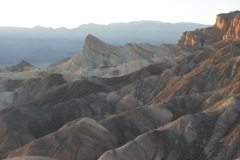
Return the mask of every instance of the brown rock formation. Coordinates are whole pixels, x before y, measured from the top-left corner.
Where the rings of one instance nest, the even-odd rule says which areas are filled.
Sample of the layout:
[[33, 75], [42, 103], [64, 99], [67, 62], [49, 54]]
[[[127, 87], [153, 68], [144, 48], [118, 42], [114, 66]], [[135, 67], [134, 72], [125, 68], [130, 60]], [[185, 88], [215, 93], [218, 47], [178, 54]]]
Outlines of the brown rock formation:
[[225, 40], [230, 38], [235, 39], [239, 39], [240, 37], [240, 11], [234, 11], [236, 12], [232, 12], [225, 14], [221, 14], [217, 15], [216, 22], [212, 27], [210, 27], [202, 29], [198, 29], [194, 31], [186, 32], [184, 32], [181, 38], [178, 43], [180, 45], [190, 46], [195, 47], [200, 47], [218, 42], [218, 41]]
[[229, 38], [236, 39], [240, 39], [240, 11], [239, 14], [236, 15], [230, 22], [230, 24], [228, 28], [227, 27], [227, 31], [223, 38], [224, 40]]

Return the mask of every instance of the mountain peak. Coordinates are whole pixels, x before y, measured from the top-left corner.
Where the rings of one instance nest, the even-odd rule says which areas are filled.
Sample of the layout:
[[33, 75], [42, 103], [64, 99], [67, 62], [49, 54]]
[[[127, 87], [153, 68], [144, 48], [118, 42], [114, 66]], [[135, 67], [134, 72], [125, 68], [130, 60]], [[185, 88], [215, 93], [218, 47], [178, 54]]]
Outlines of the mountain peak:
[[83, 49], [87, 51], [93, 51], [93, 50], [95, 51], [101, 49], [99, 48], [104, 48], [105, 44], [105, 43], [96, 37], [90, 34], [88, 35], [87, 35], [84, 42]]
[[37, 68], [28, 62], [24, 60], [21, 61], [21, 62], [17, 64], [10, 67], [7, 67], [7, 70], [19, 72], [26, 71]]
[[24, 60], [20, 60], [22, 61], [18, 64], [16, 65], [21, 66], [34, 66], [32, 65], [28, 62]]
[[91, 34], [88, 34], [85, 39], [84, 47], [85, 45], [89, 45], [93, 44], [95, 46], [102, 45], [106, 44], [105, 43], [96, 37]]

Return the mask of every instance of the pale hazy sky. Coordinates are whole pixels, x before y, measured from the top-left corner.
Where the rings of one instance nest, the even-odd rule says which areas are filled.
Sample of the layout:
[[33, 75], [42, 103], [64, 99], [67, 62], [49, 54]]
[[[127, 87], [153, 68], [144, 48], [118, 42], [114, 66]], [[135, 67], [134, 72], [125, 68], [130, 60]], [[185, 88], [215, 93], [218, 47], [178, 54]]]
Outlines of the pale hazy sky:
[[106, 24], [118, 22], [126, 22], [142, 20], [151, 20], [176, 23], [177, 22], [193, 22], [205, 24], [213, 24], [215, 21], [216, 15], [220, 13], [224, 13], [237, 10], [240, 10], [240, 0], [120, 0], [116, 1], [112, 0], [0, 0], [0, 26], [32, 27], [39, 25], [46, 27], [58, 28], [63, 26], [69, 28], [73, 28], [83, 24], [93, 23], [100, 24]]

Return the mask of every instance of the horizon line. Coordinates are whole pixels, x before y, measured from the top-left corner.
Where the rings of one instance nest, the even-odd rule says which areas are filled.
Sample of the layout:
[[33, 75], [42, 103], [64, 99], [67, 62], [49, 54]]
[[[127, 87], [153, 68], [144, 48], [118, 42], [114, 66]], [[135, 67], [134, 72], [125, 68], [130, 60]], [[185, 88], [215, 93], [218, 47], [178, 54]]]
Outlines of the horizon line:
[[59, 27], [53, 27], [41, 25], [36, 25], [32, 27], [14, 26], [4, 25], [0, 25], [0, 27], [5, 28], [14, 28], [31, 29], [37, 28], [54, 29], [69, 29], [67, 30], [74, 29], [79, 28], [79, 27], [87, 25], [91, 25], [106, 26], [117, 24], [127, 24], [137, 22], [156, 22], [170, 24], [182, 24], [186, 23], [197, 24], [209, 26], [211, 26], [214, 24], [205, 24], [194, 22], [166, 22], [154, 20], [135, 20], [137, 21], [121, 22], [116, 22], [105, 24], [93, 23], [89, 22], [91, 23], [80, 24], [79, 26], [73, 27], [67, 27], [63, 26]]

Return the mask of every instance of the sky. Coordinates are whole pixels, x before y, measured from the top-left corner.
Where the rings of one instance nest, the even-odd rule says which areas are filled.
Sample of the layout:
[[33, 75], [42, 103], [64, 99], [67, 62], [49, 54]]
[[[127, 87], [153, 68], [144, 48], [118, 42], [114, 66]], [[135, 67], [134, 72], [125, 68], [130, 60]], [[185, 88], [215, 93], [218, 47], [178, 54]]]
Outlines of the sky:
[[97, 24], [106, 24], [122, 22], [127, 22], [143, 20], [150, 20], [175, 23], [182, 22], [190, 22], [213, 25], [217, 14], [222, 13], [227, 13], [231, 11], [240, 10], [240, 0], [123, 0], [119, 1], [113, 0], [0, 0], [0, 26], [27, 27], [31, 28], [38, 25], [46, 27], [57, 28], [61, 27], [74, 28], [84, 24], [94, 23]]

